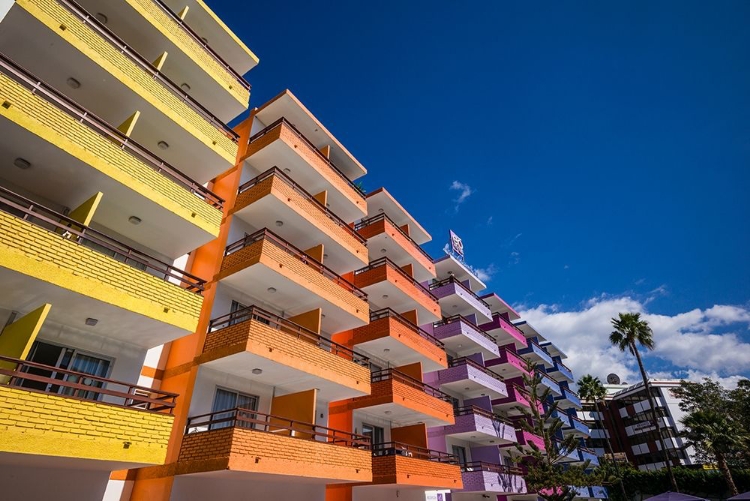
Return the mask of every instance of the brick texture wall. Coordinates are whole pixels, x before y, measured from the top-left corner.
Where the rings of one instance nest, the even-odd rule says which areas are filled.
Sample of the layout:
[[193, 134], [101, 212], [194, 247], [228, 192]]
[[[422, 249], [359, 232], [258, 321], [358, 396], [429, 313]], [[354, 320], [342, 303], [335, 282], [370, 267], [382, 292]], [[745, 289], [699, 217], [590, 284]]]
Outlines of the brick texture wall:
[[373, 457], [373, 484], [396, 484], [422, 486], [434, 489], [461, 489], [463, 486], [460, 469], [458, 465], [443, 463], [416, 458], [396, 455]]
[[316, 346], [307, 340], [298, 338], [295, 333], [280, 330], [256, 320], [248, 320], [225, 328], [211, 332], [207, 336], [203, 355], [198, 361], [207, 361], [245, 351], [325, 379], [336, 382], [365, 394], [370, 393], [370, 374], [369, 369]]
[[387, 263], [355, 275], [354, 284], [361, 289], [385, 281], [387, 281], [399, 288], [409, 297], [418, 302], [422, 307], [431, 312], [436, 316], [440, 317], [440, 308], [439, 303], [435, 300], [420, 286], [403, 276], [400, 272], [393, 268]]
[[503, 473], [484, 471], [462, 472], [463, 485], [464, 491], [485, 491], [498, 493], [517, 494], [527, 493], [525, 481], [522, 476]]
[[174, 416], [131, 409], [90, 401], [86, 401], [54, 395], [27, 391], [19, 388], [0, 386], [0, 451], [5, 452], [102, 460], [146, 464], [163, 464], [166, 454], [167, 445]]
[[159, 204], [217, 235], [222, 217], [221, 211], [200, 199], [183, 187], [156, 171], [109, 139], [91, 129], [40, 96], [33, 94], [25, 87], [4, 74], [0, 74], [0, 100], [11, 103], [11, 108], [0, 108], [0, 113], [4, 116], [126, 186]]
[[145, 18], [155, 26], [181, 50], [196, 62], [198, 66], [224, 87], [231, 95], [246, 107], [249, 102], [249, 90], [242, 85], [229, 70], [222, 65], [218, 60], [203, 47], [185, 30], [161, 8], [152, 0], [128, 0], [129, 4]]
[[77, 49], [88, 55], [91, 59], [147, 100], [162, 112], [190, 132], [232, 164], [235, 162], [238, 146], [221, 130], [217, 128], [151, 75], [92, 29], [87, 26], [63, 6], [54, 0], [18, 0], [18, 4]]
[[[455, 420], [451, 404], [427, 394], [421, 390], [392, 379], [376, 382], [371, 385], [371, 392], [369, 396], [358, 397], [350, 400], [346, 405], [352, 409], [360, 409], [373, 406], [392, 403], [439, 420], [447, 425], [454, 424]], [[337, 407], [337, 412], [341, 410]]]
[[191, 332], [196, 328], [203, 298], [176, 285], [134, 268], [64, 237], [6, 213], [0, 211], [0, 266], [28, 275], [55, 285], [187, 330]]
[[435, 267], [431, 260], [420, 251], [418, 246], [412, 241], [406, 238], [399, 229], [386, 219], [382, 219], [359, 230], [360, 235], [367, 239], [380, 234], [385, 233], [398, 245], [409, 253], [412, 259], [420, 265], [430, 271], [432, 276], [435, 276]]
[[225, 428], [216, 430], [189, 434], [184, 436], [179, 458], [178, 473], [190, 473], [220, 469], [315, 478], [322, 478], [340, 481], [370, 482], [372, 477], [371, 451], [331, 444], [314, 440], [297, 438], [241, 428]]
[[412, 329], [395, 319], [390, 317], [383, 317], [372, 322], [365, 326], [354, 329], [350, 345], [356, 349], [356, 345], [364, 343], [389, 336], [397, 340], [405, 346], [414, 351], [440, 364], [444, 367], [447, 365], [446, 354], [444, 349], [421, 336]]

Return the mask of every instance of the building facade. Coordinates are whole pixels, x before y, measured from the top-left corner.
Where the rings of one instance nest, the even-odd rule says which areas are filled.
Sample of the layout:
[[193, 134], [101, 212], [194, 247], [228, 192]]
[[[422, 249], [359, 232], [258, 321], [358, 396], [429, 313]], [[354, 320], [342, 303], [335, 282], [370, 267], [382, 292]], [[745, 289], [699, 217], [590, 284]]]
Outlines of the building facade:
[[[454, 499], [534, 499], [513, 459], [541, 438], [520, 429], [518, 406], [530, 406], [523, 359], [531, 359], [559, 406], [565, 432], [585, 438], [589, 431], [574, 416], [581, 403], [569, 387], [574, 377], [562, 361], [564, 354], [526, 323], [454, 254], [433, 260], [421, 247], [432, 237], [385, 187], [364, 193], [355, 182], [368, 171], [288, 89], [256, 109], [233, 129], [225, 124], [249, 109], [250, 85], [242, 78], [259, 60], [202, 1], [146, 0], [1, 0], [0, 13], [0, 270], [4, 286], [0, 298], [0, 484], [9, 499], [169, 500], [301, 498], [334, 501]], [[570, 453], [569, 462], [596, 461], [584, 446]], [[602, 490], [587, 490], [580, 497], [606, 497]]]

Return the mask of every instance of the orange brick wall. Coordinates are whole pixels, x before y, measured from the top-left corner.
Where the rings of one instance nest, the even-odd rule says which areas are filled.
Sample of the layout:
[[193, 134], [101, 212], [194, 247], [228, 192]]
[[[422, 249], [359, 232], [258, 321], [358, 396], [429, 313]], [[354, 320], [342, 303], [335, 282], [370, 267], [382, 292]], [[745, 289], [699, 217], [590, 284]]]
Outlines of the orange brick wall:
[[[345, 404], [348, 408], [358, 409], [390, 403], [396, 404], [444, 421], [446, 425], [455, 423], [453, 409], [451, 404], [429, 395], [421, 390], [395, 380], [391, 379], [372, 383], [371, 388], [371, 395], [352, 399]], [[332, 406], [331, 412], [341, 410], [338, 406]]]
[[399, 229], [386, 219], [383, 219], [372, 224], [366, 226], [358, 231], [360, 235], [367, 239], [379, 234], [386, 233], [396, 243], [401, 247], [409, 252], [413, 259], [430, 271], [433, 276], [435, 276], [435, 267], [431, 260], [426, 257], [417, 247], [418, 247], [414, 242], [406, 238]]
[[397, 455], [373, 457], [373, 484], [398, 484], [423, 486], [435, 489], [459, 489], [463, 488], [461, 477], [460, 467], [456, 465]]
[[356, 348], [356, 345], [388, 336], [392, 337], [411, 349], [420, 353], [447, 368], [446, 355], [444, 349], [427, 340], [402, 323], [395, 319], [390, 317], [385, 317], [376, 320], [362, 327], [353, 330], [353, 336], [350, 342], [352, 347]]
[[407, 279], [398, 271], [394, 269], [388, 264], [384, 264], [355, 275], [354, 283], [358, 288], [363, 289], [368, 286], [382, 282], [386, 280], [397, 286], [407, 295], [417, 301], [426, 309], [430, 311], [436, 316], [440, 317], [440, 310], [439, 303], [435, 300], [420, 286]]

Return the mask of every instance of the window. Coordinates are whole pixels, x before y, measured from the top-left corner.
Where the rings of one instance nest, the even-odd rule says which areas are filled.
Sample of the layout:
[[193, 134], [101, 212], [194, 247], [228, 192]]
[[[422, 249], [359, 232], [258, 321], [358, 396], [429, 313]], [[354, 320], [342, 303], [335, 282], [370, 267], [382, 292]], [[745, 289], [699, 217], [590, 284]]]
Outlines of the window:
[[[232, 300], [230, 308], [230, 315], [245, 308], [246, 306], [236, 301]], [[240, 322], [240, 316], [234, 316], [230, 316], [229, 326], [234, 325]]]
[[371, 442], [373, 446], [373, 450], [377, 450], [381, 449], [384, 442], [384, 428], [362, 423], [362, 435], [366, 437], [370, 438]]
[[[249, 420], [257, 420], [257, 414], [248, 411], [257, 411], [259, 397], [241, 393], [236, 391], [217, 388], [214, 399], [212, 410], [215, 414], [213, 420], [218, 422], [213, 423], [210, 427], [211, 430], [235, 426], [245, 428], [256, 428], [256, 423], [236, 419], [243, 418]], [[237, 409], [242, 409], [236, 412], [238, 413], [230, 412], [221, 413], [220, 411]]]
[[464, 465], [467, 463], [466, 450], [464, 447], [453, 445], [452, 448], [452, 453], [457, 459], [460, 465]]

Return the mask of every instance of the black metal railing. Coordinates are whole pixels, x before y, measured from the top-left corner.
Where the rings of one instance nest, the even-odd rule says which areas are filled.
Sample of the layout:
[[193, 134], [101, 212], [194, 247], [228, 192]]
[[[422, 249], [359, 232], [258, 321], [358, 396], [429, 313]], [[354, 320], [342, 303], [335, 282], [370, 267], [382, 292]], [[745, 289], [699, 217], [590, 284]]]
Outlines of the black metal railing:
[[324, 337], [311, 330], [255, 306], [249, 306], [216, 318], [210, 321], [208, 331], [208, 336], [221, 336], [220, 330], [230, 326], [253, 320], [261, 322], [265, 326], [279, 331], [307, 342], [333, 354], [337, 355], [363, 366], [369, 367], [369, 358]]
[[95, 246], [102, 247], [113, 254], [103, 253], [118, 261], [162, 279], [175, 285], [180, 285], [187, 290], [201, 295], [206, 281], [130, 247], [59, 213], [40, 205], [33, 201], [0, 187], [0, 211], [5, 212], [51, 232], [57, 233], [59, 237], [89, 248], [94, 252], [98, 252]]
[[392, 318], [400, 323], [410, 330], [427, 340], [431, 343], [441, 348], [444, 348], [444, 343], [408, 320], [390, 308], [384, 308], [370, 313], [370, 323], [372, 323], [383, 318]]
[[453, 400], [451, 396], [425, 383], [392, 368], [375, 371], [371, 375], [371, 383], [374, 384], [379, 382], [391, 380], [396, 381], [423, 392], [428, 395], [451, 404]]
[[450, 277], [432, 283], [428, 286], [431, 291], [451, 283], [455, 284], [464, 290], [477, 301], [488, 309], [492, 309], [487, 302], [478, 297], [478, 295], [472, 291], [464, 284], [453, 276], [448, 276]]
[[451, 464], [459, 464], [456, 456], [448, 453], [429, 449], [399, 442], [391, 442], [372, 444], [372, 451], [373, 457], [396, 456], [401, 456], [430, 461]]
[[371, 450], [371, 442], [369, 437], [300, 421], [243, 408], [234, 408], [191, 417], [187, 419], [185, 434], [200, 433], [225, 428], [239, 428], [251, 430], [255, 432], [268, 433], [301, 439], [314, 440], [320, 442], [366, 450]]
[[458, 357], [451, 360], [448, 364], [449, 368], [461, 366], [465, 366], [474, 368], [504, 384], [504, 378], [500, 375], [496, 373], [488, 368], [467, 357]]
[[496, 473], [504, 475], [523, 475], [523, 470], [520, 468], [497, 464], [478, 461], [473, 461], [461, 465], [461, 472], [467, 472], [482, 471]]
[[353, 272], [355, 276], [382, 266], [387, 266], [393, 269], [409, 282], [422, 291], [434, 302], [438, 302], [438, 298], [434, 294], [415, 279], [404, 271], [401, 268], [386, 257], [382, 257], [373, 261], [371, 261], [369, 265]]
[[314, 269], [330, 280], [353, 294], [360, 299], [367, 300], [367, 294], [322, 264], [269, 230], [265, 228], [252, 234], [248, 235], [226, 247], [224, 255], [227, 256], [257, 242], [264, 241], [268, 241], [288, 254]]
[[497, 421], [515, 428], [514, 423], [507, 418], [477, 406], [472, 405], [470, 406], [465, 406], [454, 409], [454, 416], [457, 417], [467, 415], [479, 415], [495, 421]]
[[0, 52], [0, 69], [6, 74], [35, 94], [54, 104], [56, 107], [95, 132], [112, 141], [126, 151], [145, 163], [150, 168], [163, 175], [220, 210], [223, 208], [224, 200], [203, 186], [161, 159], [102, 119], [92, 113], [26, 71], [6, 56]]
[[429, 263], [432, 263], [432, 259], [422, 247], [418, 244], [399, 226], [394, 222], [384, 213], [382, 213], [366, 219], [364, 219], [355, 225], [354, 230], [359, 231], [368, 226], [376, 223], [380, 221], [385, 221], [391, 224], [403, 237], [407, 239], [420, 254], [427, 259]]
[[15, 364], [14, 368], [0, 367], [0, 375], [8, 379], [5, 384], [33, 392], [58, 395], [62, 397], [97, 402], [103, 404], [146, 411], [172, 414], [177, 394], [131, 384], [89, 374], [0, 355], [0, 360], [4, 365]]

